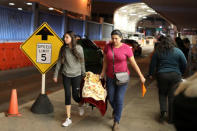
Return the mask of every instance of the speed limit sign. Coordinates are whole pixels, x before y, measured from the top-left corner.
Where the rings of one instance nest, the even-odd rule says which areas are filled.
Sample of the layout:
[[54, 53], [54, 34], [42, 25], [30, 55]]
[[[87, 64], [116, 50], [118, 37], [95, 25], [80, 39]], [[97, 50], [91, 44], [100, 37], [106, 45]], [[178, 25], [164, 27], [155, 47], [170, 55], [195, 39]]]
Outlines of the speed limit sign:
[[59, 52], [63, 44], [63, 42], [58, 36], [47, 23], [44, 23], [28, 38], [21, 46], [22, 51], [24, 52], [36, 67], [42, 74], [45, 74], [49, 69], [55, 65], [59, 55]]
[[50, 44], [39, 44], [41, 43], [37, 44], [37, 54], [35, 55], [37, 55], [36, 59], [37, 63], [48, 64], [52, 63], [51, 62], [51, 58], [52, 54], [51, 56], [52, 51], [51, 53], [52, 49], [52, 45]]

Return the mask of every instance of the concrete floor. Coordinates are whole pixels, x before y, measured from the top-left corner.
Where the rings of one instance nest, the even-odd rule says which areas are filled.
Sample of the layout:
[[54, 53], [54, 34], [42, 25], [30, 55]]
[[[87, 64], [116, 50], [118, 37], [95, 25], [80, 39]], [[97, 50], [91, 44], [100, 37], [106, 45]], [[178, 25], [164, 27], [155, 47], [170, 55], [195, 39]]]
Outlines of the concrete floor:
[[[56, 130], [61, 131], [104, 131], [110, 131], [114, 120], [111, 119], [111, 108], [109, 105], [105, 116], [101, 116], [100, 112], [95, 108], [92, 111], [91, 107], [85, 107], [85, 112], [84, 116], [79, 116], [78, 111], [77, 104], [72, 101], [72, 119], [73, 123], [68, 127], [61, 127], [61, 123], [64, 121], [65, 117], [64, 112], [65, 112], [64, 107], [64, 93], [63, 89], [58, 91], [50, 94], [48, 96], [54, 107], [54, 112], [49, 114], [41, 115], [35, 114], [30, 111], [30, 109], [34, 101], [29, 102], [20, 106], [19, 107], [19, 112], [23, 115], [20, 117], [5, 117], [4, 113], [0, 113], [0, 126], [1, 131], [33, 131], [37, 130], [44, 131], [52, 131]], [[120, 124], [120, 131], [175, 131], [174, 127], [166, 122], [162, 124], [158, 122], [159, 108], [158, 97], [156, 84], [154, 80], [148, 87], [148, 91], [143, 99], [141, 95], [141, 90], [138, 79], [134, 77], [130, 80], [129, 87], [127, 90], [125, 98], [124, 107]]]

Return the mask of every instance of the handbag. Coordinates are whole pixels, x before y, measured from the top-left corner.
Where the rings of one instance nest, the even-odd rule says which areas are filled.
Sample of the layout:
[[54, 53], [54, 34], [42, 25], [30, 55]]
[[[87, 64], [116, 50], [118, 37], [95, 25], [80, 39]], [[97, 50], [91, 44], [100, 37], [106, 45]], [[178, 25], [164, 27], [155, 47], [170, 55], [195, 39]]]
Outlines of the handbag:
[[111, 46], [113, 57], [113, 72], [115, 77], [115, 81], [116, 85], [120, 86], [121, 85], [127, 84], [129, 81], [129, 76], [128, 72], [116, 72], [115, 74], [114, 67], [114, 60], [115, 62], [114, 58], [114, 54], [113, 49], [111, 44]]
[[129, 82], [129, 77], [128, 72], [117, 72], [116, 74], [115, 72], [115, 77], [116, 85], [123, 85]]

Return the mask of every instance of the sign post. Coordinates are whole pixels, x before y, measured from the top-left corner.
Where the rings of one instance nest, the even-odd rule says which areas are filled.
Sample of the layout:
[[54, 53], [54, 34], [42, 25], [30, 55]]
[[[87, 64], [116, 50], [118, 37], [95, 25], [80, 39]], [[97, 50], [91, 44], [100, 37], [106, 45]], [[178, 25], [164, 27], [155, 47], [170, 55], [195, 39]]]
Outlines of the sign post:
[[42, 74], [42, 83], [41, 94], [45, 94], [45, 74]]
[[53, 107], [50, 101], [45, 93], [45, 76], [47, 71], [48, 71], [54, 66], [58, 59], [60, 49], [63, 44], [63, 42], [58, 36], [47, 23], [43, 23], [25, 42], [21, 45], [21, 49], [31, 61], [40, 72], [42, 75], [42, 82], [41, 93], [35, 102], [32, 106], [31, 111], [35, 113], [41, 114], [45, 114], [53, 112]]

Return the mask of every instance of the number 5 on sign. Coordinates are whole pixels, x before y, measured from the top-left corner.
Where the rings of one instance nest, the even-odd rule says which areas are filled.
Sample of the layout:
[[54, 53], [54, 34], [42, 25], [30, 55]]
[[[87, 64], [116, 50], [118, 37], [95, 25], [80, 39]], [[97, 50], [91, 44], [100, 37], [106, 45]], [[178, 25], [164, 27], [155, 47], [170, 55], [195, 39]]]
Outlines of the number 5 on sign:
[[50, 44], [38, 43], [37, 46], [36, 62], [39, 63], [46, 64], [50, 64], [51, 62], [52, 45]]

